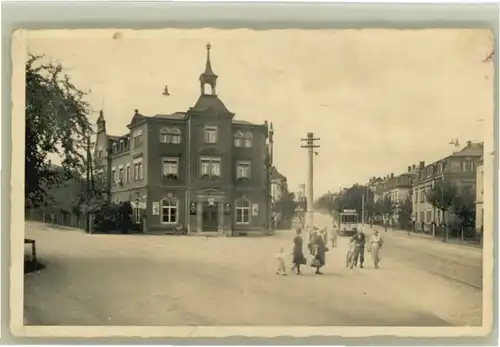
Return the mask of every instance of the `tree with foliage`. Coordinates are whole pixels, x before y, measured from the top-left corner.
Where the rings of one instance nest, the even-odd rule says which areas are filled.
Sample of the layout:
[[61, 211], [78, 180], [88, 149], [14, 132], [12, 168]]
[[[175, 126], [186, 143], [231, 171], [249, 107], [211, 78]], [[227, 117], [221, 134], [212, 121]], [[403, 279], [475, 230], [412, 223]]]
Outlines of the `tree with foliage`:
[[55, 154], [61, 158], [61, 165], [67, 179], [71, 177], [73, 172], [83, 173], [85, 158], [86, 140], [92, 133], [91, 125], [87, 117], [91, 111], [90, 105], [83, 99], [86, 94], [73, 85], [68, 75], [64, 74], [62, 65], [44, 62], [42, 56], [30, 55], [26, 63], [26, 102], [25, 111], [26, 115], [25, 170], [25, 197], [26, 205], [32, 207], [39, 206], [45, 198], [51, 186], [61, 181], [61, 175], [48, 164], [48, 157]]
[[329, 192], [324, 194], [323, 194], [319, 199], [315, 201], [314, 206], [315, 209], [320, 210], [326, 211], [330, 214], [333, 209], [334, 211], [334, 205], [335, 195]]
[[316, 201], [315, 208], [327, 210], [330, 213], [340, 213], [345, 209], [353, 209], [357, 211], [357, 213], [361, 215], [363, 208], [363, 196], [364, 198], [364, 206], [365, 218], [372, 216], [375, 211], [373, 199], [374, 200], [373, 192], [366, 186], [356, 184], [340, 193], [327, 193], [322, 196]]
[[455, 197], [452, 202], [451, 207], [452, 212], [461, 219], [461, 226], [460, 230], [461, 234], [461, 239], [464, 240], [464, 228], [469, 226], [474, 225], [475, 219], [475, 193], [472, 189], [463, 187], [459, 189]]
[[80, 205], [85, 202], [85, 182], [81, 175], [73, 171], [65, 171], [62, 167], [53, 166], [52, 168], [56, 176], [53, 183], [48, 187], [43, 186], [42, 188], [47, 192], [43, 200], [45, 206], [50, 206], [50, 210], [56, 212], [60, 212], [64, 214], [73, 214], [80, 218]]
[[275, 202], [275, 210], [281, 212], [282, 220], [285, 224], [290, 224], [295, 215], [295, 210], [298, 205], [295, 198], [295, 194], [292, 192], [290, 192], [286, 189], [283, 193], [281, 199]]
[[[434, 185], [426, 194], [427, 201], [434, 207], [442, 212], [442, 215], [445, 216], [445, 212], [449, 210], [457, 196], [458, 190], [457, 186], [452, 182], [443, 180], [441, 181], [437, 181]], [[444, 220], [443, 220], [445, 228], [443, 235], [443, 242], [446, 242], [448, 235], [448, 226]]]
[[384, 218], [384, 224], [385, 232], [387, 232], [387, 226], [388, 220], [393, 214], [395, 209], [395, 205], [389, 195], [385, 195], [380, 201], [378, 205], [379, 211], [379, 212]]
[[398, 221], [401, 227], [403, 228], [407, 228], [413, 212], [413, 205], [412, 200], [410, 196], [407, 197], [407, 198], [399, 201], [398, 206]]

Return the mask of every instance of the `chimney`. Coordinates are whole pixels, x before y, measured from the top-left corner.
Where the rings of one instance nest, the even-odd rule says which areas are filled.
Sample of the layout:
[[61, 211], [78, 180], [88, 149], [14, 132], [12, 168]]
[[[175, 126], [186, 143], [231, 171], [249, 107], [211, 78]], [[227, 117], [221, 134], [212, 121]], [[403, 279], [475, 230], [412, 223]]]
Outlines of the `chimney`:
[[420, 165], [419, 168], [420, 170], [424, 169], [425, 165], [425, 161], [420, 161]]
[[48, 163], [49, 168], [51, 165], [51, 161], [49, 158]]
[[467, 141], [467, 147], [471, 147], [472, 142], [471, 141]]
[[394, 173], [391, 173], [390, 178], [394, 178]]
[[408, 172], [410, 172], [412, 168], [411, 166], [408, 166]]
[[416, 167], [416, 165], [414, 163], [412, 166], [412, 169], [415, 169]]

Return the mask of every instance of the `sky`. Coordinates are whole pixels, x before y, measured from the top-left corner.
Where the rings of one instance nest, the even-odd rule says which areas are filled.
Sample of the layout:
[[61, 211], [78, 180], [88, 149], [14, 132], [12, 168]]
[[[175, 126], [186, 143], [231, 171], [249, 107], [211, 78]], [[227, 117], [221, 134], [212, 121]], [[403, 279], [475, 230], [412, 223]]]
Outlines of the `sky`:
[[[493, 34], [487, 30], [467, 29], [392, 30], [373, 29], [353, 30], [287, 30], [168, 29], [131, 31], [90, 30], [32, 31], [27, 36], [27, 50], [62, 64], [77, 87], [91, 92], [86, 98], [95, 110], [103, 109], [108, 133], [115, 135], [125, 134], [135, 108], [145, 115], [186, 111], [198, 100], [200, 92], [198, 78], [205, 68], [206, 44], [210, 42], [212, 67], [218, 76], [217, 89], [218, 96], [237, 119], [259, 123], [272, 122], [275, 130], [274, 165], [287, 177], [290, 191], [299, 191], [299, 184], [307, 182], [307, 151], [301, 147], [301, 140], [309, 131], [319, 138], [318, 156], [314, 156], [314, 197], [357, 183], [364, 184], [373, 176], [397, 175], [406, 171], [408, 166], [423, 161], [430, 163], [452, 153], [455, 148], [448, 143], [457, 137], [462, 147], [469, 141], [484, 141], [485, 124], [490, 124], [493, 116], [493, 62], [483, 62], [493, 48]], [[166, 84], [171, 95], [167, 97], [161, 95]], [[97, 112], [89, 117], [95, 123]]]

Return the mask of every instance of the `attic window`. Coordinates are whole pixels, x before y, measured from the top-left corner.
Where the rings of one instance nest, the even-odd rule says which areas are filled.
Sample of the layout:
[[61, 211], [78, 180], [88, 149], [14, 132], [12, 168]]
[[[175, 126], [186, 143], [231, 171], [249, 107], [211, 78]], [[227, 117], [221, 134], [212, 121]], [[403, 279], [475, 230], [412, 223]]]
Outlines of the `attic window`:
[[234, 136], [234, 143], [235, 147], [241, 147], [243, 146], [244, 136], [243, 132], [241, 131], [237, 131]]
[[138, 146], [142, 145], [142, 130], [138, 130], [133, 133], [134, 148], [135, 147], [140, 147]]
[[244, 147], [245, 147], [249, 148], [252, 147], [252, 142], [253, 136], [251, 132], [246, 132], [248, 133], [245, 133], [244, 143]]
[[161, 128], [160, 131], [160, 142], [162, 143], [166, 143], [179, 144], [181, 141], [181, 131], [177, 128]]

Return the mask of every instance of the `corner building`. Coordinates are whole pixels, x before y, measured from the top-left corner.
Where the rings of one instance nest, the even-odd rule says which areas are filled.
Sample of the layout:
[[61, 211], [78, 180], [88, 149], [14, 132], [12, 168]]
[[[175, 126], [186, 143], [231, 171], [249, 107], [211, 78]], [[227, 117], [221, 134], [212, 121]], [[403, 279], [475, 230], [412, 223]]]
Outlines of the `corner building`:
[[234, 119], [235, 114], [228, 110], [216, 93], [217, 75], [213, 72], [210, 59], [210, 45], [207, 45], [206, 68], [199, 78], [201, 94], [194, 106], [187, 111], [165, 115], [145, 116], [136, 111], [128, 127], [129, 133], [122, 136], [114, 136], [106, 134], [106, 124], [102, 112], [97, 122], [98, 129], [95, 153], [97, 178], [107, 183], [109, 198], [113, 201], [131, 201], [134, 212], [134, 222], [148, 233], [168, 233], [178, 229], [186, 230], [190, 234], [208, 234], [231, 235], [253, 232], [263, 232], [269, 229], [271, 220], [270, 176], [271, 160], [270, 156], [269, 129], [267, 121], [260, 125]]

